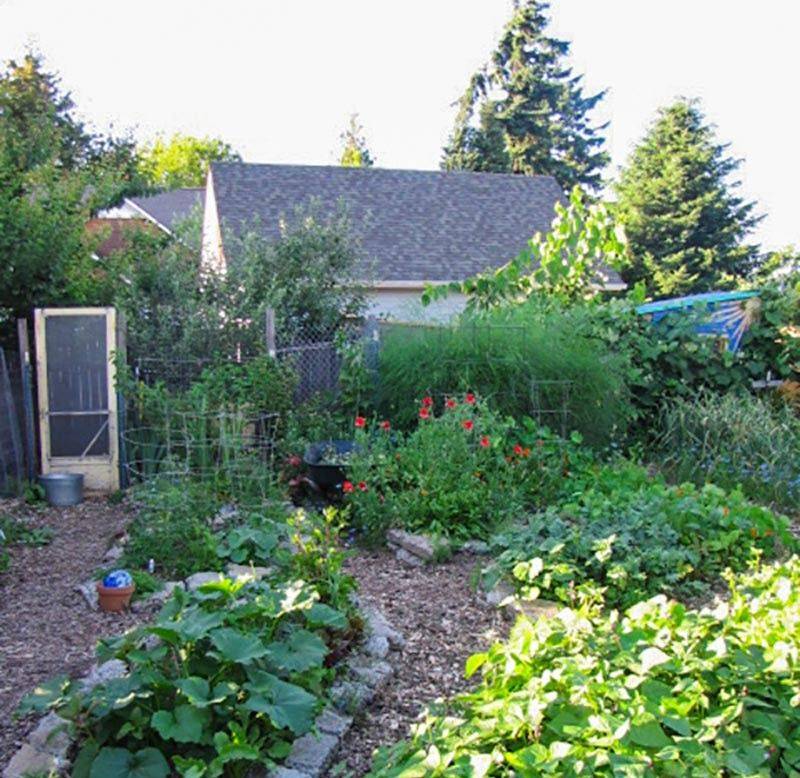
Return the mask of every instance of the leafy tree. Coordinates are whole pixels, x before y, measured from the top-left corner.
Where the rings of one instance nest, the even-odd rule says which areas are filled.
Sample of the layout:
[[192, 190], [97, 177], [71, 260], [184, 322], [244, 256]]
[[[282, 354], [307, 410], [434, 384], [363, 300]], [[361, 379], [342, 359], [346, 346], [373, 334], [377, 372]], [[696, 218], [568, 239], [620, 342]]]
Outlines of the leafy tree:
[[241, 161], [241, 156], [227, 143], [218, 138], [208, 137], [198, 137], [177, 133], [170, 138], [159, 137], [139, 150], [139, 172], [152, 187], [167, 189], [203, 186], [210, 162]]
[[553, 175], [566, 190], [578, 183], [596, 190], [601, 185], [601, 172], [609, 157], [602, 149], [604, 127], [593, 126], [588, 116], [606, 92], [584, 96], [581, 80], [565, 63], [571, 44], [546, 35], [548, 3], [537, 0], [515, 0], [513, 14], [489, 63], [473, 76], [461, 101], [454, 130], [444, 150], [442, 168], [450, 170], [459, 169]]
[[356, 284], [340, 282], [355, 277], [359, 260], [358, 243], [344, 209], [324, 218], [313, 203], [285, 220], [278, 240], [267, 239], [256, 223], [239, 235], [226, 238], [227, 272], [210, 272], [201, 263], [201, 217], [199, 211], [176, 225], [174, 241], [161, 234], [140, 230], [132, 231], [128, 245], [113, 264], [119, 274], [114, 303], [128, 315], [128, 350], [133, 357], [146, 356], [158, 361], [183, 363], [204, 358], [231, 358], [235, 353], [246, 357], [263, 353], [265, 311], [268, 306], [276, 310], [278, 333], [282, 342], [291, 342], [298, 337], [330, 336], [348, 315], [362, 312], [365, 294]]
[[660, 110], [656, 119], [634, 151], [616, 186], [619, 214], [625, 224], [631, 252], [622, 276], [630, 285], [642, 281], [650, 294], [670, 296], [729, 287], [752, 270], [757, 260], [757, 247], [741, 242], [760, 218], [753, 214], [754, 204], [735, 194], [740, 182], [730, 180], [742, 162], [727, 155], [727, 144], [718, 143], [713, 127], [708, 125], [697, 101], [683, 98]]
[[58, 76], [45, 70], [41, 56], [30, 52], [20, 61], [9, 61], [0, 74], [0, 327], [7, 332], [6, 323], [15, 317], [28, 315], [33, 306], [96, 302], [99, 266], [91, 259], [92, 245], [84, 226], [93, 209], [110, 203], [134, 182], [131, 173], [132, 146], [127, 139], [117, 139], [92, 133], [76, 117], [71, 96], [61, 88]]
[[363, 128], [358, 121], [358, 113], [353, 113], [350, 117], [348, 128], [340, 136], [343, 146], [340, 163], [343, 167], [371, 167], [375, 164], [369, 150], [363, 132]]

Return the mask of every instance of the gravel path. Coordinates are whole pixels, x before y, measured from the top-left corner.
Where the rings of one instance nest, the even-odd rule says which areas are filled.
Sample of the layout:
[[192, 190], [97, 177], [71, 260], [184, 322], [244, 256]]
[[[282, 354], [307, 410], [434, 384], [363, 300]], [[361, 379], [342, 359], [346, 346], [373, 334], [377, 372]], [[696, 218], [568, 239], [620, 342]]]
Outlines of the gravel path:
[[329, 770], [329, 776], [362, 776], [369, 770], [374, 749], [403, 739], [427, 702], [465, 690], [470, 683], [463, 676], [464, 664], [469, 655], [483, 649], [506, 633], [508, 627], [496, 608], [487, 605], [475, 595], [471, 580], [472, 572], [479, 562], [479, 557], [461, 554], [444, 563], [411, 568], [386, 551], [370, 552], [360, 551], [347, 562], [348, 571], [358, 579], [361, 601], [375, 603], [406, 639], [406, 646], [394, 660], [395, 674], [381, 695], [372, 702], [342, 742], [336, 764]]
[[50, 526], [55, 534], [49, 545], [38, 548], [17, 545], [10, 548], [10, 567], [0, 577], [0, 736], [0, 766], [4, 766], [22, 742], [34, 723], [33, 719], [14, 720], [12, 715], [21, 698], [37, 684], [61, 673], [81, 675], [92, 665], [97, 638], [121, 632], [136, 623], [137, 617], [131, 614], [117, 615], [90, 611], [81, 595], [74, 591], [75, 585], [90, 578], [95, 569], [101, 566], [103, 557], [114, 536], [123, 530], [131, 516], [123, 505], [112, 506], [102, 497], [68, 508], [31, 508], [14, 501], [0, 501], [0, 516], [23, 518], [30, 527]]

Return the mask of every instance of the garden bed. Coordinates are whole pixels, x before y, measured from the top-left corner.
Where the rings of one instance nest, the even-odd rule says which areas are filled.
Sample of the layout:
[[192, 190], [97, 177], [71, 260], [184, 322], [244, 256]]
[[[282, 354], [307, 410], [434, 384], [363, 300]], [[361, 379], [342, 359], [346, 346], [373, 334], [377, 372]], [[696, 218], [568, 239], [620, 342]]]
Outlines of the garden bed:
[[441, 564], [409, 567], [388, 551], [364, 552], [356, 554], [347, 561], [347, 571], [358, 580], [360, 601], [366, 606], [373, 602], [406, 638], [392, 680], [356, 722], [341, 744], [338, 763], [330, 772], [330, 776], [343, 774], [362, 775], [369, 770], [374, 750], [406, 736], [423, 708], [435, 699], [463, 691], [473, 684], [464, 678], [464, 662], [475, 651], [483, 650], [504, 634], [508, 626], [497, 609], [484, 603], [476, 594], [470, 582], [478, 559], [473, 555], [459, 554]]
[[49, 527], [53, 532], [50, 542], [43, 546], [11, 545], [8, 570], [0, 574], [0, 661], [3, 671], [0, 683], [0, 764], [5, 765], [33, 727], [34, 719], [13, 720], [12, 716], [21, 698], [37, 684], [62, 673], [78, 676], [84, 674], [94, 662], [94, 649], [98, 638], [123, 631], [146, 617], [128, 613], [115, 615], [90, 610], [74, 586], [88, 578], [100, 565], [113, 537], [123, 530], [131, 518], [125, 505], [112, 505], [100, 497], [69, 508], [31, 507], [17, 501], [0, 501], [0, 515], [18, 518], [31, 528]]

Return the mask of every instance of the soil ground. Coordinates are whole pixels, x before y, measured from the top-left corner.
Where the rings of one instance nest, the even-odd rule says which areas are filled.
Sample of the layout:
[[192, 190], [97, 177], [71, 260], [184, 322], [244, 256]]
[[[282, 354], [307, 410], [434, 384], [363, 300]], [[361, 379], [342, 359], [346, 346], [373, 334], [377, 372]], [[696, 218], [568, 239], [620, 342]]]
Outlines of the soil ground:
[[8, 569], [0, 574], [0, 735], [0, 766], [4, 766], [19, 747], [34, 724], [34, 719], [14, 719], [13, 714], [22, 697], [39, 683], [64, 673], [76, 676], [84, 674], [94, 662], [94, 649], [98, 639], [124, 631], [142, 618], [129, 613], [119, 615], [90, 610], [82, 596], [74, 590], [76, 585], [92, 577], [95, 570], [103, 566], [103, 558], [114, 537], [124, 529], [131, 517], [125, 505], [110, 505], [106, 498], [88, 498], [83, 504], [69, 508], [35, 507], [11, 500], [0, 500], [0, 516], [14, 516], [31, 528], [50, 527], [54, 534], [49, 544], [38, 548], [15, 544], [9, 548], [10, 562]]

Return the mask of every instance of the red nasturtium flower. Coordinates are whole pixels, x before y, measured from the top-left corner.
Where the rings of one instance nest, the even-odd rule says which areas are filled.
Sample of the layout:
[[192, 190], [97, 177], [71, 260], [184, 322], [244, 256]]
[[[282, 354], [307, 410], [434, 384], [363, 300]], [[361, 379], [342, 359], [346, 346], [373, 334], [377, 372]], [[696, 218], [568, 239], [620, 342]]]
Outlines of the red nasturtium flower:
[[474, 422], [473, 421], [468, 419], [462, 422], [462, 426], [466, 431], [470, 431], [472, 430], [474, 426]]
[[366, 482], [362, 481], [358, 483], [358, 489], [363, 492], [366, 492], [368, 488]]
[[419, 411], [419, 417], [422, 419], [429, 419], [430, 417], [430, 412], [428, 408], [426, 407], [422, 407]]
[[457, 405], [457, 404], [456, 400], [452, 398], [448, 398], [446, 401], [446, 407], [449, 409], [454, 409]]
[[465, 395], [465, 402], [469, 404], [474, 404], [476, 400], [475, 394], [470, 392]]
[[433, 399], [429, 396], [426, 396], [422, 398], [422, 406], [427, 408], [431, 407], [433, 403]]
[[391, 425], [389, 421], [385, 420], [380, 423], [380, 429], [385, 431], [389, 431], [391, 429]]
[[357, 416], [355, 419], [355, 427], [360, 428], [364, 428], [366, 425], [366, 418], [362, 416]]
[[299, 467], [302, 463], [301, 457], [295, 454], [288, 457], [287, 462], [289, 466], [295, 467]]
[[513, 448], [513, 453], [518, 456], [519, 456], [523, 455], [524, 451], [523, 447], [519, 444], [515, 444]]
[[490, 438], [485, 435], [481, 437], [479, 442], [481, 447], [486, 448], [490, 447]]
[[342, 485], [342, 489], [344, 493], [352, 493], [354, 489], [353, 484], [349, 481], [345, 480]]

